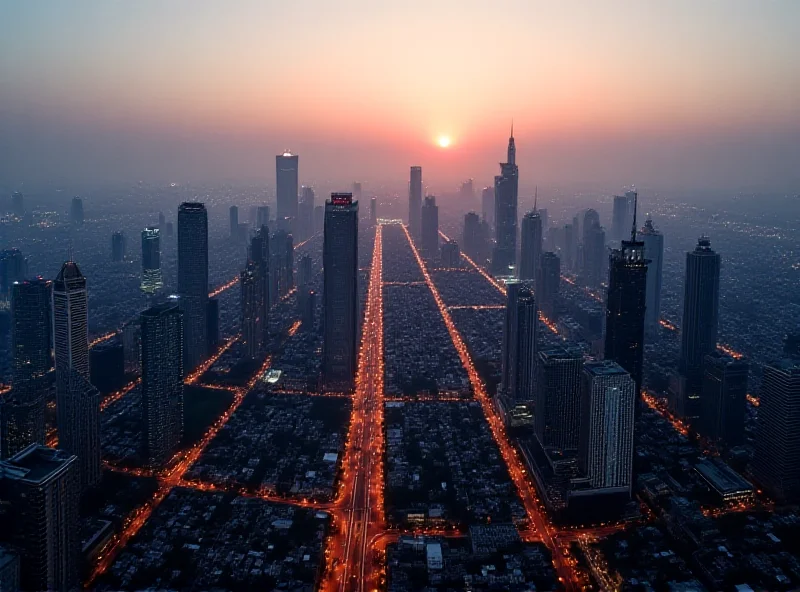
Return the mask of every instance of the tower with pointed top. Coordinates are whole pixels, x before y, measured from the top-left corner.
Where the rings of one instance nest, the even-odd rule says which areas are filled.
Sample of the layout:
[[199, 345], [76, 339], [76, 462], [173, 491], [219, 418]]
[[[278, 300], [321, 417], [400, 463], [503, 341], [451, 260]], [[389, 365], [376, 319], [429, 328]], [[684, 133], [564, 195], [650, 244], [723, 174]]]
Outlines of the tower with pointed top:
[[516, 150], [512, 121], [511, 134], [508, 141], [507, 162], [500, 164], [501, 174], [495, 177], [495, 236], [496, 242], [492, 258], [492, 273], [497, 276], [513, 275], [516, 261], [518, 193], [518, 168], [516, 164]]

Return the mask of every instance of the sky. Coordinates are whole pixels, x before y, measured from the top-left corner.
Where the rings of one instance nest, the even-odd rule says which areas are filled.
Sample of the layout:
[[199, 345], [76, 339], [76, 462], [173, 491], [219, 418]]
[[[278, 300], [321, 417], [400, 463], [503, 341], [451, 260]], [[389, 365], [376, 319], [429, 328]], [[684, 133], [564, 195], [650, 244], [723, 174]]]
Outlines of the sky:
[[[800, 37], [800, 3], [795, 0], [559, 0], [406, 0], [112, 1], [28, 2], [0, 0], [0, 185], [14, 188], [23, 184], [242, 180], [274, 184], [274, 155], [289, 149], [300, 154], [300, 182], [345, 186], [357, 178], [374, 187], [405, 183], [410, 165], [421, 164], [432, 191], [449, 191], [461, 180], [473, 176], [478, 186], [490, 183], [504, 157], [510, 125], [514, 122], [522, 185], [636, 184], [679, 189], [751, 189], [800, 193], [800, 69], [797, 65], [797, 41]], [[445, 150], [436, 143], [442, 135], [451, 139]]]

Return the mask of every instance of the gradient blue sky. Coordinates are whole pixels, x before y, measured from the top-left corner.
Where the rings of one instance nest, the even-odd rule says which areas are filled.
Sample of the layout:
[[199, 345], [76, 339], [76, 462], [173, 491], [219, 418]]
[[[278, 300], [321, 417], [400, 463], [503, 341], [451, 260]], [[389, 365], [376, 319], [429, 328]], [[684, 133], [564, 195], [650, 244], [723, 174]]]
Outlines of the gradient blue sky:
[[[466, 176], [487, 184], [503, 154], [510, 121], [514, 117], [523, 184], [618, 183], [633, 181], [664, 186], [718, 188], [758, 187], [797, 193], [800, 156], [800, 3], [795, 0], [587, 0], [583, 2], [441, 0], [386, 2], [359, 0], [236, 1], [36, 2], [0, 0], [0, 181], [9, 185], [57, 180], [86, 183], [95, 181], [239, 179], [274, 182], [274, 154], [288, 147], [300, 153], [302, 182], [341, 183], [357, 178], [370, 182], [402, 182], [410, 164], [423, 164], [428, 184], [447, 189]], [[434, 141], [443, 133], [453, 138], [452, 147], [442, 151]]]

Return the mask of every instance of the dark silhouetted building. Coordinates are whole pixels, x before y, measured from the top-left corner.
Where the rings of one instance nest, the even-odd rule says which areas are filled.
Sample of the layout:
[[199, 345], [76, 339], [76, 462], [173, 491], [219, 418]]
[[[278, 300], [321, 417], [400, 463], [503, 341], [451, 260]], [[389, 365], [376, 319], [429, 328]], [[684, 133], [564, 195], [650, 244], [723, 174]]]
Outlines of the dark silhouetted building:
[[662, 286], [664, 238], [661, 232], [655, 229], [652, 220], [648, 219], [639, 235], [644, 245], [645, 257], [649, 260], [647, 275], [645, 329], [647, 334], [654, 335], [658, 334], [661, 311], [661, 290]]
[[576, 254], [575, 252], [576, 248], [576, 242], [575, 238], [576, 230], [572, 224], [565, 224], [563, 230], [563, 249], [562, 253], [565, 270], [573, 270]]
[[174, 233], [174, 227], [172, 222], [168, 222], [166, 225], [166, 236], [168, 237], [172, 237]]
[[298, 220], [296, 226], [298, 239], [302, 241], [307, 239], [314, 234], [314, 222], [313, 217], [315, 205], [315, 194], [313, 188], [309, 186], [303, 186], [301, 192], [301, 197], [298, 209]]
[[577, 451], [579, 446], [580, 432], [583, 357], [580, 350], [559, 347], [542, 351], [538, 353], [537, 384], [535, 400], [535, 433], [542, 447], [553, 448], [563, 451], [569, 450]]
[[122, 342], [109, 341], [99, 344], [90, 350], [90, 382], [103, 394], [110, 393], [122, 387], [125, 382], [125, 365], [124, 348]]
[[206, 208], [203, 203], [185, 202], [180, 205], [178, 212], [178, 292], [183, 313], [184, 347], [184, 371], [189, 373], [201, 363], [207, 353], [207, 323], [208, 283], [208, 221]]
[[583, 256], [583, 273], [584, 281], [589, 287], [598, 288], [602, 284], [604, 273], [604, 264], [606, 255], [605, 236], [605, 231], [599, 223], [599, 216], [595, 210], [589, 209], [584, 217], [582, 252]]
[[422, 207], [421, 218], [422, 231], [421, 238], [421, 245], [423, 253], [428, 257], [434, 257], [438, 255], [439, 247], [438, 224], [438, 208], [434, 196], [426, 196]]
[[20, 192], [13, 192], [11, 200], [11, 211], [13, 215], [19, 218], [23, 217], [25, 213], [24, 198], [23, 194]]
[[299, 156], [288, 151], [276, 156], [277, 214], [278, 227], [291, 232], [298, 216], [298, 182]]
[[495, 191], [494, 187], [486, 187], [482, 189], [481, 203], [482, 217], [491, 229], [494, 227], [495, 205]]
[[27, 260], [19, 249], [14, 248], [0, 251], [0, 302], [5, 302], [9, 300], [11, 295], [11, 288], [14, 282], [22, 281], [26, 278], [28, 271]]
[[236, 205], [232, 205], [229, 209], [229, 213], [230, 235], [231, 239], [238, 240], [239, 238], [239, 210]]
[[423, 190], [422, 181], [422, 168], [419, 166], [412, 166], [410, 170], [409, 199], [409, 209], [408, 220], [409, 230], [413, 238], [418, 239], [421, 237], [421, 215]]
[[[519, 279], [526, 281], [535, 282], [537, 278], [538, 271], [542, 249], [543, 238], [542, 231], [542, 220], [538, 211], [534, 210], [527, 213], [523, 216], [521, 227], [520, 248]], [[538, 292], [539, 288], [537, 283], [536, 289]]]
[[495, 177], [495, 232], [496, 242], [492, 258], [492, 271], [494, 275], [504, 276], [513, 275], [513, 269], [516, 264], [518, 191], [518, 167], [515, 161], [516, 150], [512, 127], [507, 152], [507, 161], [500, 164], [501, 174]]
[[263, 331], [261, 315], [263, 311], [262, 296], [262, 286], [257, 265], [251, 260], [240, 274], [241, 297], [240, 302], [241, 309], [240, 322], [243, 351], [244, 355], [252, 359], [256, 357], [262, 346]]
[[464, 224], [462, 236], [462, 242], [464, 253], [471, 258], [480, 264], [485, 259], [486, 243], [483, 239], [481, 221], [477, 213], [473, 212], [468, 212], [464, 218]]
[[461, 267], [461, 258], [459, 246], [457, 242], [453, 240], [449, 240], [442, 243], [441, 248], [441, 262], [443, 267], [448, 268], [456, 268]]
[[270, 240], [268, 228], [264, 225], [258, 228], [255, 235], [251, 239], [249, 253], [250, 260], [254, 263], [258, 281], [258, 311], [261, 321], [261, 334], [259, 339], [262, 346], [267, 344], [269, 340], [269, 330], [270, 288]]
[[330, 390], [351, 390], [354, 386], [357, 363], [358, 307], [358, 202], [353, 202], [351, 193], [333, 193], [325, 208], [325, 220], [323, 253], [324, 287], [323, 298], [324, 320], [323, 373], [326, 387]]
[[66, 592], [79, 589], [78, 559], [80, 547], [78, 462], [75, 456], [64, 450], [56, 450], [39, 445], [32, 445], [8, 460], [0, 462], [0, 497], [8, 503], [10, 508], [10, 540], [20, 552], [21, 589], [35, 591], [44, 590]]
[[183, 433], [183, 337], [183, 314], [176, 298], [172, 299], [143, 311], [140, 316], [142, 339], [141, 351], [142, 379], [142, 412], [147, 460], [153, 466], [162, 466], [170, 459], [180, 443]]
[[720, 352], [715, 351], [706, 355], [704, 366], [704, 375], [702, 395], [703, 409], [699, 428], [702, 434], [712, 440], [720, 440], [731, 446], [737, 446], [744, 442], [745, 415], [747, 402], [749, 364], [745, 361]]
[[504, 337], [503, 375], [506, 382], [503, 383], [504, 394], [512, 403], [523, 403], [532, 402], [534, 397], [538, 330], [538, 311], [533, 291], [529, 284], [513, 281], [507, 284], [507, 298]]
[[373, 226], [377, 225], [377, 201], [376, 197], [372, 197], [370, 201], [370, 221]]
[[120, 231], [116, 231], [112, 233], [111, 248], [111, 258], [113, 262], [119, 262], [124, 261], [126, 254], [126, 236]]
[[141, 239], [142, 257], [142, 275], [141, 290], [147, 294], [154, 294], [163, 287], [163, 282], [160, 261], [160, 229], [156, 228], [148, 227], [142, 231]]
[[269, 226], [270, 212], [270, 207], [267, 205], [261, 205], [263, 206], [258, 206], [257, 211], [256, 223], [255, 228], [258, 229], [265, 226]]
[[621, 196], [614, 196], [613, 200], [612, 223], [612, 239], [615, 241], [620, 241], [627, 238], [631, 223], [628, 217], [628, 199], [623, 195]]
[[797, 503], [800, 499], [800, 359], [782, 359], [766, 365], [763, 370], [763, 379], [760, 391], [754, 454], [752, 462], [752, 475], [771, 497], [782, 503]]
[[559, 297], [561, 271], [560, 260], [558, 256], [551, 252], [546, 252], [541, 255], [536, 284], [536, 290], [539, 306], [545, 316], [551, 320], [555, 320], [557, 316], [557, 308]]
[[74, 224], [78, 225], [83, 224], [84, 220], [84, 211], [82, 199], [79, 197], [73, 197], [71, 202], [70, 213], [70, 221]]

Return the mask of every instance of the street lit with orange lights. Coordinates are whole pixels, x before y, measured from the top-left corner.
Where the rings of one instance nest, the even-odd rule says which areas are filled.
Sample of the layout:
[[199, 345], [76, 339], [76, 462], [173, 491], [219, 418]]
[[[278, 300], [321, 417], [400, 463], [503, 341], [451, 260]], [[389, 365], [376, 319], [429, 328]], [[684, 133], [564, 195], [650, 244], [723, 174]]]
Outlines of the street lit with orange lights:
[[100, 404], [100, 411], [103, 411], [115, 402], [119, 400], [141, 383], [141, 378], [137, 378], [116, 391], [104, 397]]

